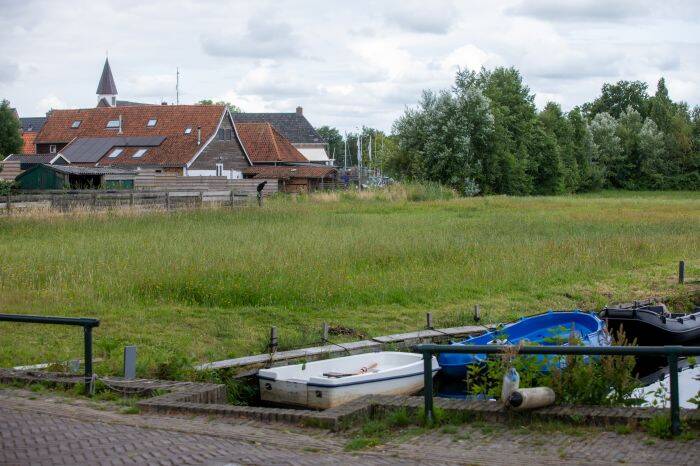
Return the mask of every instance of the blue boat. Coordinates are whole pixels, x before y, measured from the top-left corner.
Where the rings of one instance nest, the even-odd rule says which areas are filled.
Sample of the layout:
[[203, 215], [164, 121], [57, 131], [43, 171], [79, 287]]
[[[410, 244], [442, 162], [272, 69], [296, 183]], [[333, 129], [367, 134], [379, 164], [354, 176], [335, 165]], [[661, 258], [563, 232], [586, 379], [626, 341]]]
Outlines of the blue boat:
[[[472, 345], [501, 344], [516, 345], [522, 342], [537, 345], [567, 345], [573, 331], [577, 341], [584, 346], [610, 346], [610, 337], [605, 330], [605, 324], [596, 314], [576, 310], [574, 311], [551, 311], [541, 314], [522, 318], [518, 321], [508, 324], [502, 328], [452, 344], [461, 345]], [[450, 377], [466, 377], [466, 366], [483, 363], [488, 359], [486, 354], [442, 353], [437, 356], [442, 373]], [[547, 356], [539, 354], [538, 358], [542, 363], [542, 372], [548, 372], [550, 363], [561, 364], [564, 358], [556, 355]]]

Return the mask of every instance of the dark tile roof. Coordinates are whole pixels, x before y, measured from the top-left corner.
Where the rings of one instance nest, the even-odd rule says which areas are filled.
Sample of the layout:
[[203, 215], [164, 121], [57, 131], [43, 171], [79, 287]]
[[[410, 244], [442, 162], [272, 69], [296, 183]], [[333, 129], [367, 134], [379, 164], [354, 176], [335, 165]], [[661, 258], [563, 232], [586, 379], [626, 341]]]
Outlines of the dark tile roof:
[[93, 175], [116, 174], [136, 174], [136, 170], [106, 167], [86, 167], [67, 165], [46, 165], [56, 171], [62, 173], [78, 175]]
[[61, 154], [72, 163], [96, 163], [114, 147], [152, 147], [159, 146], [166, 138], [163, 136], [144, 136], [140, 137], [96, 137], [78, 138], [61, 150]]
[[116, 106], [118, 107], [133, 106], [146, 106], [157, 105], [155, 104], [143, 103], [130, 101], [122, 100], [116, 100]]
[[23, 117], [18, 120], [20, 120], [21, 128], [22, 132], [39, 132], [43, 127], [48, 117]]
[[[148, 106], [104, 107], [69, 110], [53, 110], [36, 140], [37, 144], [67, 143], [77, 138], [105, 138], [118, 137], [117, 130], [106, 128], [107, 122], [122, 117], [122, 137], [165, 137], [164, 141], [156, 147], [152, 147], [142, 158], [135, 159], [121, 155], [115, 159], [102, 159], [110, 165], [124, 165], [185, 166], [204, 145], [214, 135], [225, 112], [225, 107], [213, 105], [156, 105]], [[147, 127], [148, 119], [157, 119], [156, 127]], [[201, 145], [197, 144], [197, 127], [201, 127]], [[71, 128], [72, 122], [78, 120], [82, 121], [78, 128]], [[193, 128], [189, 134], [184, 133], [186, 127]]]
[[234, 122], [249, 123], [269, 123], [285, 138], [294, 144], [307, 143], [324, 143], [326, 142], [316, 131], [302, 113], [232, 113]]
[[304, 163], [308, 161], [295, 147], [268, 123], [236, 123], [235, 125], [238, 136], [250, 160], [253, 164], [258, 163], [273, 162]]
[[100, 80], [97, 89], [96, 94], [101, 95], [114, 95], [118, 94], [117, 90], [108, 60], [106, 58], [105, 62]]
[[32, 163], [39, 164], [49, 164], [56, 156], [56, 154], [44, 155], [22, 155], [12, 154], [7, 157], [4, 161], [14, 161], [19, 162], [22, 164], [28, 164]]
[[338, 171], [332, 167], [328, 167], [304, 165], [298, 165], [296, 166], [256, 166], [244, 168], [242, 172], [248, 175], [253, 175], [253, 178], [270, 178], [279, 179], [302, 178], [324, 178], [333, 177]]

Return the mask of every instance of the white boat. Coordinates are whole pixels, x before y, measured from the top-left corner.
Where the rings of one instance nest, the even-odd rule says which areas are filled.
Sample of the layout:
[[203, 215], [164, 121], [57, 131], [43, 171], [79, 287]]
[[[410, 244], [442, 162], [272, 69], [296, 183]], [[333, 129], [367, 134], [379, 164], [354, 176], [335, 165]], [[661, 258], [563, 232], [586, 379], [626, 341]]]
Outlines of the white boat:
[[[300, 406], [317, 409], [328, 409], [366, 395], [409, 395], [418, 393], [424, 386], [423, 367], [423, 359], [422, 354], [398, 352], [376, 352], [324, 360], [260, 370], [258, 375], [262, 400], [279, 404]], [[433, 377], [439, 369], [437, 359], [432, 357]]]

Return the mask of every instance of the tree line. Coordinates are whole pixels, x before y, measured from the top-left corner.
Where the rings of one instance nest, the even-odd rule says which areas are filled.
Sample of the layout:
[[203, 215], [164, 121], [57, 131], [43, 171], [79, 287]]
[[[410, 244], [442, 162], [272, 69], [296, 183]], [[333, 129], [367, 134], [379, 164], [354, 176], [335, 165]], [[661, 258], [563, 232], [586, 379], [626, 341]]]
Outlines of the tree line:
[[[624, 81], [603, 85], [600, 96], [565, 113], [559, 104], [550, 101], [540, 112], [535, 106], [534, 97], [516, 68], [500, 67], [493, 70], [458, 71], [453, 87], [438, 92], [424, 91], [416, 107], [407, 109], [394, 124], [390, 136], [383, 135], [383, 150], [377, 154], [377, 164], [388, 174], [399, 179], [440, 182], [465, 194], [486, 193], [519, 195], [572, 193], [604, 189], [661, 190], [700, 189], [700, 106], [691, 110], [686, 103], [671, 101], [664, 78], [659, 79], [655, 92], [650, 95], [646, 82]], [[335, 137], [335, 145], [344, 141]]]

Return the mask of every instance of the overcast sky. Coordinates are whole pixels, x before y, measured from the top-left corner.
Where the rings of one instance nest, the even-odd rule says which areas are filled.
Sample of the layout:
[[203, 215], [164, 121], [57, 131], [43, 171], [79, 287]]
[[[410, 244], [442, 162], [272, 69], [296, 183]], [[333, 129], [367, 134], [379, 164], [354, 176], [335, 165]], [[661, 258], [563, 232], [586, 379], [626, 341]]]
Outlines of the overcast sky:
[[229, 101], [248, 111], [292, 111], [300, 104], [314, 126], [331, 125], [346, 131], [363, 124], [388, 130], [407, 105], [415, 104], [423, 88], [439, 89], [450, 85], [457, 67], [479, 68], [503, 65], [520, 68], [540, 107], [549, 100], [557, 100], [566, 109], [596, 97], [603, 83], [625, 79], [646, 81], [652, 90], [660, 76], [666, 77], [672, 98], [700, 105], [700, 2], [696, 0], [635, 1], [559, 0], [448, 1], [305, 1], [139, 0], [99, 1], [0, 0], [0, 95], [17, 107], [21, 116], [39, 116], [51, 108], [92, 107], [96, 102], [95, 91], [107, 50], [121, 99], [154, 103], [175, 100], [175, 69], [181, 68], [181, 103], [193, 103], [204, 98]]

